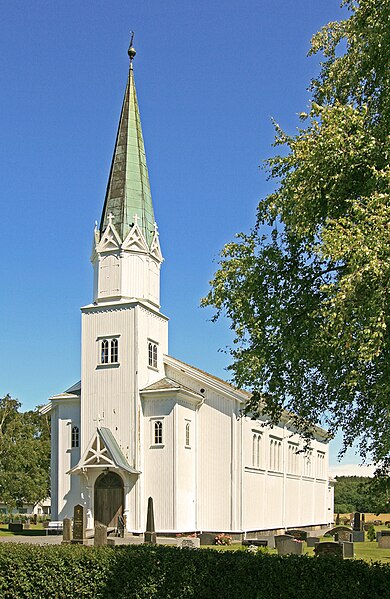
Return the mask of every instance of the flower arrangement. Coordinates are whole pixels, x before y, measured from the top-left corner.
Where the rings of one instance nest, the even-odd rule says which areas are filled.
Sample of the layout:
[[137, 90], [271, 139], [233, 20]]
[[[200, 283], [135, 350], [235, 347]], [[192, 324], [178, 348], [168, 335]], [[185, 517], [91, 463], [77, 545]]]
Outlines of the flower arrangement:
[[216, 536], [214, 541], [216, 545], [231, 545], [232, 541], [232, 537], [223, 533], [220, 534]]

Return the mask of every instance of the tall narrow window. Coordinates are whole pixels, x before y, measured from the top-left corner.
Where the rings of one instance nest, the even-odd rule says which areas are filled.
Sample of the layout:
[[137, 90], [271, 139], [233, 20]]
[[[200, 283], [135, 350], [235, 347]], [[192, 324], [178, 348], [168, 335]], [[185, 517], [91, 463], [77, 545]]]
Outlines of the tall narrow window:
[[188, 422], [186, 423], [185, 432], [185, 443], [186, 447], [190, 447], [190, 423]]
[[115, 338], [111, 340], [111, 362], [113, 363], [117, 363], [118, 361], [118, 340], [119, 339]]
[[157, 345], [155, 344], [153, 344], [153, 367], [156, 368], [157, 368]]
[[154, 444], [158, 445], [163, 443], [163, 440], [162, 421], [158, 420], [154, 422]]
[[72, 448], [76, 448], [79, 447], [79, 428], [76, 426], [75, 425], [72, 429], [71, 436], [71, 446]]
[[104, 364], [108, 363], [109, 359], [109, 343], [107, 339], [103, 339], [101, 343], [101, 363]]
[[150, 342], [148, 344], [148, 364], [150, 367], [157, 368], [157, 354], [158, 350], [157, 348], [157, 344]]

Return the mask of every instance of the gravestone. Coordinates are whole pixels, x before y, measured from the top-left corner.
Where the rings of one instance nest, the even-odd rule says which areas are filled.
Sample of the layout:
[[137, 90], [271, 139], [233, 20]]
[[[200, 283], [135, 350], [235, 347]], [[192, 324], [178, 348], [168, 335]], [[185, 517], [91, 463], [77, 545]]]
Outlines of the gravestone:
[[364, 542], [365, 540], [365, 535], [364, 531], [356, 530], [354, 530], [352, 534], [352, 538], [353, 542]]
[[30, 519], [26, 519], [25, 523], [24, 524], [24, 528], [25, 530], [29, 530], [30, 528]]
[[278, 549], [278, 547], [279, 543], [280, 543], [287, 539], [294, 540], [294, 538], [292, 535], [286, 534], [282, 534], [284, 535], [275, 535], [274, 538], [275, 548]]
[[103, 546], [107, 545], [107, 526], [106, 526], [102, 524], [98, 523], [95, 525], [94, 532], [94, 546]]
[[353, 530], [356, 531], [361, 531], [361, 515], [359, 512], [355, 512], [354, 514], [353, 523]]
[[302, 555], [303, 551], [303, 542], [297, 541], [293, 538], [284, 538], [286, 539], [279, 540], [277, 546], [278, 555], [287, 555], [291, 554], [298, 555]]
[[147, 517], [146, 530], [144, 534], [144, 543], [152, 544], [156, 544], [157, 541], [156, 536], [154, 518], [153, 501], [152, 497], [149, 497], [148, 500]]
[[79, 504], [74, 507], [73, 526], [73, 538], [71, 542], [74, 544], [85, 544], [86, 542], [85, 534], [86, 526], [85, 507]]
[[196, 537], [181, 537], [177, 538], [177, 547], [184, 548], [199, 548], [200, 546], [200, 539]]
[[354, 546], [353, 542], [344, 541], [343, 543], [342, 541], [343, 557], [344, 558], [353, 558], [354, 556]]
[[340, 530], [339, 532], [335, 533], [334, 538], [336, 542], [352, 542], [353, 532], [354, 531], [346, 530]]
[[14, 532], [22, 532], [23, 530], [23, 524], [20, 522], [9, 522], [8, 526], [8, 530]]
[[306, 541], [307, 539], [308, 534], [307, 531], [301, 530], [289, 530], [288, 533], [290, 535], [296, 540], [302, 541]]
[[378, 544], [380, 548], [386, 548], [386, 549], [390, 548], [390, 530], [382, 530], [380, 535], [379, 538]]
[[316, 544], [320, 542], [320, 538], [318, 537], [312, 536], [314, 537], [308, 537], [306, 541], [308, 547], [315, 547]]
[[63, 523], [63, 539], [61, 544], [68, 544], [71, 542], [72, 538], [72, 522], [70, 518], [64, 518]]
[[200, 536], [200, 545], [213, 545], [215, 542], [215, 538], [217, 534], [218, 533], [212, 532], [202, 532], [204, 533], [200, 533], [199, 538]]
[[334, 542], [322, 542], [315, 545], [314, 552], [317, 557], [326, 556], [333, 556], [343, 558], [343, 548], [341, 544]]

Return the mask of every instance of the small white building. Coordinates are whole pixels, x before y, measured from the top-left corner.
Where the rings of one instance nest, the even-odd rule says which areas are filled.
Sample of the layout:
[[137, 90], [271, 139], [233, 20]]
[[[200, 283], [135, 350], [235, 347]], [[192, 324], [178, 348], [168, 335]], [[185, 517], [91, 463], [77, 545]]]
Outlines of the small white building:
[[52, 518], [72, 517], [74, 505], [81, 503], [86, 509], [89, 529], [97, 522], [115, 527], [120, 515], [124, 515], [127, 530], [136, 533], [144, 532], [148, 496], [153, 497], [156, 531], [163, 533], [199, 531], [243, 532], [326, 526], [333, 520], [332, 490], [328, 482], [328, 447], [324, 431], [318, 430], [310, 455], [302, 453], [303, 441], [291, 429], [288, 419], [271, 429], [262, 426], [262, 421], [239, 416], [250, 394], [171, 356], [168, 351], [168, 319], [160, 310], [160, 268], [163, 260], [154, 216], [132, 65], [135, 53], [131, 47], [129, 73], [100, 226], [95, 228], [92, 258], [94, 273], [93, 302], [82, 308], [81, 381], [63, 393], [54, 396], [43, 410], [51, 413], [52, 427]]

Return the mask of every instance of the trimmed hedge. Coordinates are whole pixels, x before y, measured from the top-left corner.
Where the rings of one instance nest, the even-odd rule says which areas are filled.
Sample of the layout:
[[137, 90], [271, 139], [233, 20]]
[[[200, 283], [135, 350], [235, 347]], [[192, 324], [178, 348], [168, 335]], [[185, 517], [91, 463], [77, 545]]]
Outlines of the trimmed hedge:
[[389, 597], [390, 581], [390, 565], [377, 562], [371, 564], [358, 560], [340, 560], [330, 557], [315, 558], [304, 556], [255, 555], [244, 551], [219, 552], [212, 550], [198, 550], [159, 546], [125, 546], [113, 548], [107, 547], [100, 548], [77, 546], [38, 546], [12, 543], [0, 543], [0, 599], [117, 599], [124, 598], [147, 599], [189, 598], [204, 599], [219, 598], [236, 599], [301, 599], [306, 596], [318, 599], [382, 599]]

